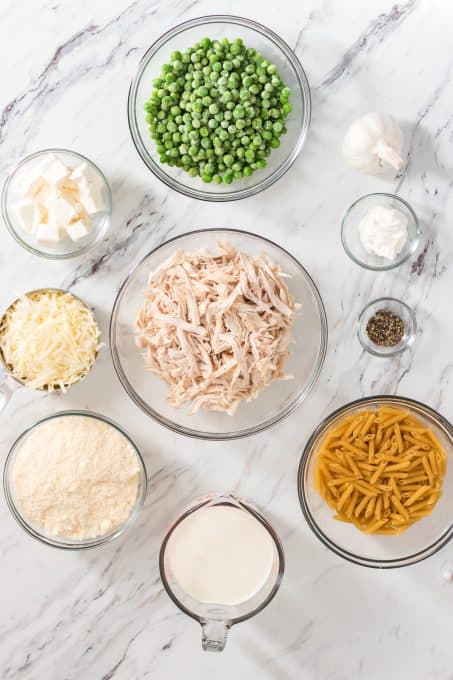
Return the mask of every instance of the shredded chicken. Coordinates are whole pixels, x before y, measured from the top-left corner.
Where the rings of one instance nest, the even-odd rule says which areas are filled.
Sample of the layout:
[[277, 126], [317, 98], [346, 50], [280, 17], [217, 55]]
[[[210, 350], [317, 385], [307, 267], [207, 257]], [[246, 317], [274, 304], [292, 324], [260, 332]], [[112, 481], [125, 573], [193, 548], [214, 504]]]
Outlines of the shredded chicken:
[[228, 412], [232, 416], [242, 399], [249, 402], [274, 379], [291, 379], [284, 371], [295, 314], [300, 305], [294, 302], [279, 268], [265, 257], [252, 257], [238, 251], [228, 243], [220, 242], [214, 252], [204, 249], [197, 252], [177, 251], [149, 276], [146, 299], [137, 317], [137, 345], [144, 350], [145, 366], [169, 384], [168, 401], [176, 408], [191, 401], [191, 414], [203, 409]]

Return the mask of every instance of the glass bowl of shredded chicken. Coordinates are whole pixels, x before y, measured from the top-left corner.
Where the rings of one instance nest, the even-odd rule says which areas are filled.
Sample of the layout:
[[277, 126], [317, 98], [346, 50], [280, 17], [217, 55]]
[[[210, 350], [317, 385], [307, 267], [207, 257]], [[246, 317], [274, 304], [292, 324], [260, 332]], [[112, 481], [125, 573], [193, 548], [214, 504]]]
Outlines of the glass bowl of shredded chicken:
[[184, 234], [164, 243], [148, 254], [124, 282], [115, 301], [110, 324], [110, 339], [113, 362], [120, 381], [132, 400], [147, 414], [174, 431], [202, 439], [233, 439], [257, 433], [275, 424], [294, 411], [310, 393], [319, 375], [325, 356], [327, 341], [327, 322], [321, 297], [310, 275], [296, 259], [278, 245], [260, 236], [234, 229], [205, 229]]

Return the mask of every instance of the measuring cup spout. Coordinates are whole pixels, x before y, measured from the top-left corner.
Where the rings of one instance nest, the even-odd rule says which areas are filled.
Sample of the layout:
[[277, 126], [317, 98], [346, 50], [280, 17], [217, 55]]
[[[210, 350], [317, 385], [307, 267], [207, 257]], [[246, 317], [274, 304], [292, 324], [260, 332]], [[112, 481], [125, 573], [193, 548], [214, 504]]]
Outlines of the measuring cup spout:
[[207, 620], [201, 622], [202, 630], [202, 648], [206, 651], [211, 651], [220, 652], [224, 649], [228, 633], [231, 626], [231, 621], [215, 620]]

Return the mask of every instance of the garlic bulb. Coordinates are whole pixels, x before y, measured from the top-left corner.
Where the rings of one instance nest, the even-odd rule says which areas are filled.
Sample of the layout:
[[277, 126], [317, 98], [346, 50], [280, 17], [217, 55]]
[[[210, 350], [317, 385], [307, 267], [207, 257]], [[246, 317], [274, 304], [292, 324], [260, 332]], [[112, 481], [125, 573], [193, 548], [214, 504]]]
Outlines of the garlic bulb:
[[400, 155], [403, 144], [403, 134], [398, 124], [390, 115], [373, 112], [365, 115], [352, 123], [344, 137], [342, 151], [347, 162], [353, 167], [365, 173], [378, 174], [384, 170], [387, 163], [398, 170], [403, 167], [403, 161]]

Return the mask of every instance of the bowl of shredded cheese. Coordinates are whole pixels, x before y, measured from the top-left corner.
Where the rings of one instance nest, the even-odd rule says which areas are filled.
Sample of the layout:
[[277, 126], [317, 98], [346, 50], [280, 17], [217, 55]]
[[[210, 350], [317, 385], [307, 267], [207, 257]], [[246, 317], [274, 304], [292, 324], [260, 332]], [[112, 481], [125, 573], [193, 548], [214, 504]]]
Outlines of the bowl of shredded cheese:
[[4, 466], [4, 492], [9, 509], [20, 526], [31, 536], [50, 546], [70, 550], [77, 550], [95, 547], [107, 543], [121, 535], [136, 519], [144, 503], [147, 487], [145, 466], [139, 451], [129, 436], [118, 424], [99, 414], [86, 411], [66, 411], [53, 414], [35, 423], [21, 434], [10, 450]]
[[298, 477], [299, 498], [304, 516], [315, 535], [334, 552], [347, 560], [367, 567], [384, 568], [401, 567], [416, 563], [435, 553], [453, 537], [451, 499], [453, 492], [453, 468], [450, 460], [453, 444], [453, 427], [445, 418], [426, 405], [408, 398], [393, 396], [378, 396], [360, 399], [345, 405], [327, 417], [315, 430], [306, 445], [300, 463]]
[[84, 302], [65, 290], [45, 288], [28, 292], [17, 299], [7, 308], [0, 320], [0, 359], [7, 378], [11, 378], [15, 383], [35, 390], [58, 391], [65, 391], [86, 376], [92, 368], [101, 345], [99, 328], [93, 313]]

